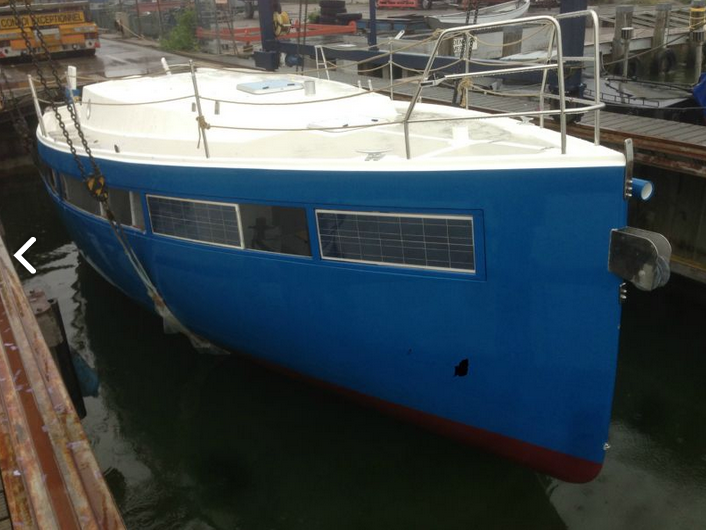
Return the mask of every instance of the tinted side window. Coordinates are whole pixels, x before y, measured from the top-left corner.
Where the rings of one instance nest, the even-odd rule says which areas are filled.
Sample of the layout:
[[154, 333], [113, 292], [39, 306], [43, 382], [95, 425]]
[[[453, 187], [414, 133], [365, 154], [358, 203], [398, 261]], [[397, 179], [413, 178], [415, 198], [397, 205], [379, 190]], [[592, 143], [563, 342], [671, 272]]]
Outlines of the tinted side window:
[[305, 209], [288, 207], [262, 205], [240, 204], [240, 210], [243, 234], [245, 247], [250, 249], [271, 252], [305, 256], [311, 256], [307, 221]]
[[129, 192], [129, 197], [131, 208], [132, 214], [133, 226], [137, 227], [143, 230], [145, 229], [144, 215], [141, 197], [139, 193], [133, 192]]
[[45, 181], [56, 194], [57, 188], [56, 174], [52, 168], [47, 165], [44, 161], [40, 159], [39, 164], [39, 170], [42, 177]]
[[131, 212], [129, 192], [112, 188], [108, 189], [108, 204], [116, 219], [120, 224], [127, 225], [132, 225], [132, 216]]
[[101, 215], [100, 203], [92, 196], [84, 183], [79, 179], [64, 175], [62, 175], [63, 193], [65, 200], [78, 208], [95, 215]]
[[139, 194], [125, 190], [113, 188], [108, 188], [108, 203], [112, 212], [120, 224], [144, 229], [144, 219], [142, 211], [142, 206]]

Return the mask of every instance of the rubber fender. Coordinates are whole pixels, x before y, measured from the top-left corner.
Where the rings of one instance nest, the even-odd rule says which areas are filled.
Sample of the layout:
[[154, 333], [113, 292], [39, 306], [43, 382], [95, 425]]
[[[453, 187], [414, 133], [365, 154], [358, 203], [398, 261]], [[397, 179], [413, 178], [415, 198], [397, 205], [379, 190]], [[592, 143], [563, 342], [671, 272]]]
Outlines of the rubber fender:
[[622, 60], [618, 63], [615, 64], [615, 69], [614, 71], [615, 75], [618, 75], [629, 78], [633, 78], [637, 77], [642, 69], [642, 63], [639, 57], [633, 57], [628, 60], [627, 68], [627, 72], [624, 72], [624, 63]]
[[642, 60], [638, 57], [634, 57], [629, 59], [628, 66], [628, 70], [627, 77], [633, 78], [637, 78], [640, 74], [642, 70]]

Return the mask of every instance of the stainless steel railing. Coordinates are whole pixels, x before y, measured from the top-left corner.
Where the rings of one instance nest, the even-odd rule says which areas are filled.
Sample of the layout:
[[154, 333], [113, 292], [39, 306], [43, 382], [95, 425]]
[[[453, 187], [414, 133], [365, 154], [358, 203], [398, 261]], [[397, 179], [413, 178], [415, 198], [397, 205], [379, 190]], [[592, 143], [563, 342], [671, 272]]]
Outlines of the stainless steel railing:
[[[600, 78], [599, 21], [598, 16], [592, 9], [553, 16], [543, 15], [512, 20], [454, 27], [442, 31], [435, 43], [426, 66], [407, 109], [403, 121], [406, 157], [411, 158], [409, 127], [410, 120], [424, 88], [437, 86], [445, 81], [451, 81], [468, 78], [542, 71], [539, 111], [507, 112], [487, 117], [508, 117], [539, 116], [540, 126], [544, 127], [544, 116], [559, 116], [562, 155], [566, 153], [566, 115], [571, 114], [583, 114], [591, 111], [595, 112], [594, 127], [594, 144], [600, 145], [600, 109], [604, 107], [600, 99]], [[528, 26], [546, 23], [552, 30], [549, 38], [545, 63], [525, 66], [513, 66], [469, 72], [450, 74], [434, 77], [430, 76], [442, 42], [455, 37], [463, 37], [470, 40], [475, 33], [511, 26]], [[593, 57], [576, 57], [564, 58], [561, 43], [561, 29], [559, 20], [583, 17], [590, 18], [593, 26]], [[565, 83], [564, 62], [568, 59], [575, 62], [594, 63], [596, 87], [593, 100], [578, 98], [568, 98], [565, 93]], [[556, 70], [558, 90], [558, 95], [546, 93], [547, 73]], [[559, 109], [545, 109], [545, 99], [558, 99]], [[568, 109], [566, 105], [567, 101], [579, 104], [583, 106]], [[556, 44], [556, 62], [552, 61]]]

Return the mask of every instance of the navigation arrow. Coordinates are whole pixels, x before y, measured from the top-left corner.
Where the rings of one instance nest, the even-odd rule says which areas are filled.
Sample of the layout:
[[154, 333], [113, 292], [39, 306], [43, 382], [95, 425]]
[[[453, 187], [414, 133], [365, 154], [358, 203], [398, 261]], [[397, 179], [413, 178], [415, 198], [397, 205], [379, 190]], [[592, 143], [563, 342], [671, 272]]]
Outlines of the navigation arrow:
[[15, 253], [14, 252], [14, 257], [32, 274], [36, 274], [36, 269], [22, 256], [36, 241], [36, 237], [30, 237], [26, 243]]

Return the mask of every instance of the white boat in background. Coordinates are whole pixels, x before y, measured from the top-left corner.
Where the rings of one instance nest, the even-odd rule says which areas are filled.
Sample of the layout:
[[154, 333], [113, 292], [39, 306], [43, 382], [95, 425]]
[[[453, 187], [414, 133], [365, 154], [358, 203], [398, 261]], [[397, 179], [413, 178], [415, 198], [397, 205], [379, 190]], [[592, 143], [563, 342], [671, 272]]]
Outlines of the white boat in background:
[[476, 24], [497, 22], [519, 18], [525, 15], [529, 8], [530, 4], [530, 0], [511, 0], [511, 1], [484, 7], [478, 9], [476, 19], [476, 11], [471, 9], [470, 18], [467, 22], [467, 12], [461, 11], [447, 15], [426, 16], [427, 23], [431, 29], [455, 27], [467, 24]]

